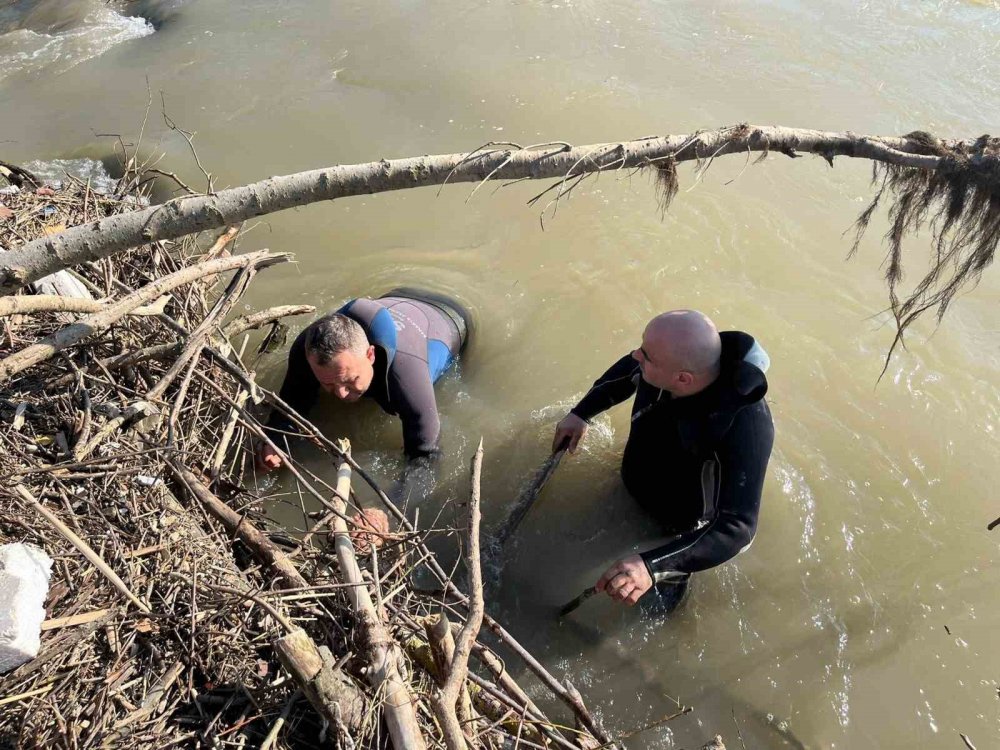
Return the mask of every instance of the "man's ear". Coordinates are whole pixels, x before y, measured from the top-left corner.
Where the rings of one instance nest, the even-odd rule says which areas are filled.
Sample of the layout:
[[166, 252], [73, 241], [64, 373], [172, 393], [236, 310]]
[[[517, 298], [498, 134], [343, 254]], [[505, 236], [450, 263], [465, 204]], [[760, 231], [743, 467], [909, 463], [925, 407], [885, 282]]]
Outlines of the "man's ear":
[[375, 358], [375, 349], [374, 345], [369, 345], [366, 354], [367, 359], [370, 364], [374, 364]]
[[688, 386], [692, 384], [694, 380], [694, 376], [690, 372], [681, 370], [677, 373], [676, 378], [678, 383], [684, 386]]

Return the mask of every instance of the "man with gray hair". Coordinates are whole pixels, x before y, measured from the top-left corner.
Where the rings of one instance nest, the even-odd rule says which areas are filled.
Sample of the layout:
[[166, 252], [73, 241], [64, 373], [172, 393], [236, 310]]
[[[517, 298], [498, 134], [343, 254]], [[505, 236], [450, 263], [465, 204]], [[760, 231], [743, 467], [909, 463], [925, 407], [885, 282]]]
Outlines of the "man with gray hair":
[[665, 544], [643, 553], [618, 559], [598, 580], [595, 588], [630, 606], [643, 598], [653, 611], [668, 612], [680, 603], [692, 573], [718, 566], [749, 547], [755, 535], [764, 477], [775, 434], [766, 400], [768, 356], [751, 335], [737, 331], [718, 332], [713, 322], [699, 311], [679, 310], [656, 316], [645, 328], [640, 346], [613, 365], [555, 428], [553, 451], [565, 444], [574, 453], [592, 417], [635, 395], [630, 430], [620, 470], [627, 491], [672, 537]]
[[[372, 398], [385, 412], [401, 417], [404, 453], [411, 459], [430, 457], [437, 452], [440, 426], [433, 384], [448, 370], [467, 343], [471, 320], [460, 304], [433, 292], [399, 289], [377, 299], [358, 298], [311, 324], [297, 337], [289, 352], [288, 367], [279, 396], [303, 416], [312, 408], [321, 389], [344, 401], [354, 402], [364, 397]], [[282, 459], [266, 442], [258, 448], [257, 467], [266, 473], [281, 467]], [[281, 414], [273, 413], [267, 427], [272, 439], [281, 446], [281, 435], [293, 431], [291, 423]]]

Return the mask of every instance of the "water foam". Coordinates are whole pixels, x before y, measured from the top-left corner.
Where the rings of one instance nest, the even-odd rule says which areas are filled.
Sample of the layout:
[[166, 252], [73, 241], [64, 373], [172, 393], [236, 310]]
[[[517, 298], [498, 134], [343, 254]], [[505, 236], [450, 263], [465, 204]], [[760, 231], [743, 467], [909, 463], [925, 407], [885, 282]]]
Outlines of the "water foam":
[[79, 158], [77, 159], [57, 159], [46, 161], [33, 161], [26, 163], [23, 167], [47, 184], [61, 185], [67, 175], [74, 177], [85, 183], [89, 182], [91, 190], [96, 193], [107, 194], [112, 193], [116, 185], [117, 181], [109, 175], [102, 163], [93, 159]]
[[143, 18], [122, 15], [102, 4], [98, 4], [84, 15], [81, 24], [51, 34], [23, 28], [12, 30], [0, 36], [0, 82], [17, 77], [29, 76], [43, 72], [51, 74], [63, 73], [79, 64], [102, 54], [116, 45], [152, 34], [155, 28]]

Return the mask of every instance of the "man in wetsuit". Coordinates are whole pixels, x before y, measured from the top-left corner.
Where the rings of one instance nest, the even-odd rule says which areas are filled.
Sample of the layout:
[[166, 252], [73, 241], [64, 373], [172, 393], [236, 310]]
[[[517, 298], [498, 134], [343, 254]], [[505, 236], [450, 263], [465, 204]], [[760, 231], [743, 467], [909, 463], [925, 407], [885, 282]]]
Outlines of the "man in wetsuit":
[[[429, 459], [437, 452], [440, 426], [433, 386], [464, 349], [470, 329], [470, 319], [458, 303], [433, 293], [400, 288], [378, 299], [357, 298], [308, 326], [294, 341], [289, 354], [288, 367], [279, 395], [284, 401], [304, 416], [314, 404], [321, 389], [348, 403], [371, 397], [386, 413], [398, 415], [402, 423], [404, 453], [411, 460]], [[258, 447], [257, 466], [265, 472], [280, 468], [283, 459], [265, 442]], [[274, 443], [283, 445], [283, 433], [293, 432], [291, 422], [275, 411], [266, 427]]]
[[692, 573], [718, 566], [749, 547], [755, 534], [764, 477], [774, 438], [772, 419], [766, 401], [768, 356], [749, 334], [733, 331], [719, 333], [710, 319], [697, 311], [681, 310], [658, 315], [646, 326], [640, 347], [614, 364], [556, 427], [553, 450], [567, 441], [572, 453], [586, 433], [589, 419], [634, 395], [630, 430], [620, 471], [627, 491], [673, 537], [660, 547], [620, 559], [603, 573], [595, 588], [631, 606], [652, 590], [642, 604], [667, 612], [680, 602]]

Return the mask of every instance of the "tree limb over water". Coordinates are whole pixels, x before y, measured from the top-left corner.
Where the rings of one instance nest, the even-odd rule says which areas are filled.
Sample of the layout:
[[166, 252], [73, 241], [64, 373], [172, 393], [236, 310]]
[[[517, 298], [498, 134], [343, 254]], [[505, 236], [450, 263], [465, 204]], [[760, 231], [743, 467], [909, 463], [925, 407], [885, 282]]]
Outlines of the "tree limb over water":
[[[689, 134], [650, 137], [632, 141], [578, 146], [560, 142], [523, 146], [512, 143], [489, 143], [469, 153], [425, 156], [330, 167], [267, 179], [253, 184], [204, 195], [188, 195], [135, 212], [115, 215], [30, 242], [0, 257], [0, 293], [8, 294], [48, 274], [157, 240], [168, 240], [286, 209], [326, 200], [448, 183], [550, 179], [559, 180], [529, 202], [532, 206], [550, 194], [543, 211], [571, 193], [588, 176], [608, 171], [649, 169], [656, 171], [661, 209], [666, 210], [678, 191], [677, 163], [696, 160], [700, 166], [696, 180], [722, 155], [760, 153], [759, 161], [774, 151], [793, 158], [806, 153], [820, 155], [832, 165], [838, 155], [872, 161], [875, 198], [859, 217], [853, 252], [876, 209], [886, 199], [890, 200], [886, 280], [898, 330], [893, 349], [910, 323], [933, 306], [942, 317], [954, 295], [969, 282], [974, 283], [993, 260], [1000, 235], [1000, 138], [944, 140], [919, 131], [897, 138], [779, 127], [739, 125]], [[903, 275], [902, 239], [928, 224], [935, 252], [931, 268], [908, 296], [900, 297], [898, 287]]]

